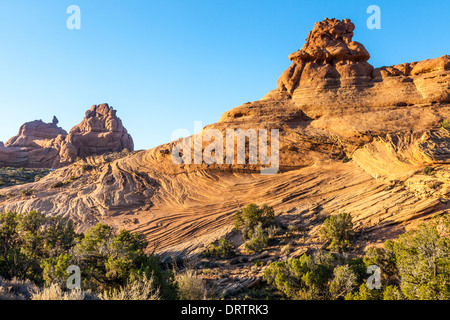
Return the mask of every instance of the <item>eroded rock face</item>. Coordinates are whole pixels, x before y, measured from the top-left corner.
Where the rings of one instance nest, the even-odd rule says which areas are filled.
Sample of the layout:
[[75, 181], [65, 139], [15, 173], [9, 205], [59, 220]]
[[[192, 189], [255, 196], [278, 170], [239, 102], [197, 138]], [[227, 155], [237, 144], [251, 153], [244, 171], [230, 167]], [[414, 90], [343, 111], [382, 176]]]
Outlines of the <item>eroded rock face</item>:
[[6, 147], [31, 147], [29, 148], [44, 147], [49, 140], [53, 140], [59, 135], [66, 136], [67, 132], [61, 128], [56, 125], [56, 123], [45, 123], [41, 120], [34, 120], [36, 121], [27, 122], [21, 126], [18, 134], [7, 141], [5, 144]]
[[372, 77], [373, 67], [367, 61], [370, 57], [369, 53], [361, 43], [352, 41], [353, 35], [354, 25], [348, 18], [341, 21], [336, 19], [325, 19], [324, 21], [316, 23], [312, 31], [310, 32], [302, 49], [290, 54], [289, 58], [293, 63], [281, 76], [278, 80], [276, 93], [285, 92], [291, 96], [298, 87], [307, 88], [307, 87], [314, 88], [318, 87], [327, 88], [337, 88], [343, 85], [358, 85], [366, 82]]
[[45, 123], [41, 120], [32, 121], [22, 125], [17, 136], [13, 137], [4, 144], [0, 145], [0, 165], [7, 166], [42, 168], [56, 168], [71, 163], [78, 157], [82, 158], [109, 152], [119, 152], [126, 148], [131, 151], [134, 147], [132, 138], [123, 126], [114, 109], [106, 104], [92, 106], [87, 112], [82, 122], [70, 130], [69, 134], [57, 125], [59, 120], [54, 116], [51, 123]]
[[[280, 76], [277, 82], [277, 88], [266, 95], [263, 99], [275, 100], [292, 99], [298, 105], [302, 105], [304, 111], [308, 110], [311, 117], [316, 117], [332, 112], [337, 108], [358, 107], [386, 107], [394, 105], [409, 105], [432, 102], [450, 102], [450, 95], [448, 87], [450, 64], [450, 58], [447, 54], [439, 58], [374, 69], [368, 62], [370, 55], [362, 44], [352, 40], [354, 28], [354, 24], [349, 20], [326, 19], [317, 23], [309, 34], [302, 49], [288, 55], [293, 64]], [[432, 78], [428, 77], [429, 73], [435, 74]]]
[[61, 158], [72, 161], [77, 157], [85, 157], [93, 155], [97, 155], [110, 152], [119, 152], [126, 148], [131, 151], [135, 148], [131, 137], [123, 126], [121, 121], [116, 115], [116, 110], [106, 104], [93, 105], [86, 113], [84, 118], [81, 123], [71, 129], [62, 150], [64, 157]]
[[[331, 159], [354, 158], [362, 166], [375, 176], [389, 175], [385, 169], [397, 165], [403, 173], [411, 170], [411, 166], [435, 162], [450, 163], [450, 156], [445, 136], [445, 130], [436, 133], [444, 119], [450, 118], [450, 56], [446, 55], [438, 58], [374, 69], [367, 61], [371, 57], [363, 45], [352, 40], [354, 25], [348, 20], [327, 19], [316, 24], [309, 34], [303, 47], [289, 56], [293, 63], [278, 79], [277, 88], [258, 101], [246, 103], [223, 114], [217, 123], [209, 127], [223, 130], [230, 128], [280, 128], [280, 169], [291, 170]], [[380, 154], [365, 157], [361, 151], [376, 146]], [[410, 152], [406, 155], [400, 155], [396, 144], [407, 144]], [[399, 137], [391, 141], [389, 136]], [[400, 172], [397, 168], [388, 172]], [[392, 155], [387, 150], [395, 150]]]
[[[368, 63], [369, 55], [362, 45], [352, 40], [354, 27], [350, 20], [327, 19], [315, 25], [302, 49], [289, 56], [293, 63], [280, 77], [276, 88], [259, 101], [249, 102], [225, 112], [215, 124], [207, 125], [204, 129], [216, 129], [223, 134], [228, 129], [278, 129], [280, 173], [261, 176], [259, 164], [187, 164], [174, 164], [171, 155], [179, 140], [112, 161], [102, 156], [86, 159], [93, 169], [86, 173], [78, 162], [55, 171], [31, 186], [35, 193], [30, 197], [0, 198], [0, 210], [21, 211], [38, 210], [46, 214], [67, 216], [76, 221], [80, 229], [85, 229], [99, 221], [143, 232], [160, 253], [199, 249], [233, 229], [233, 214], [250, 202], [272, 205], [281, 216], [309, 222], [305, 247], [317, 245], [317, 234], [324, 217], [341, 212], [353, 214], [355, 229], [363, 231], [369, 240], [360, 243], [362, 247], [391, 237], [434, 215], [448, 213], [450, 206], [450, 129], [443, 125], [443, 119], [450, 119], [450, 81], [449, 56], [375, 69]], [[125, 148], [127, 135], [109, 107], [97, 106], [88, 111], [85, 119], [61, 141], [60, 157], [70, 159], [76, 154], [90, 150], [100, 152], [95, 143], [88, 140], [108, 133]], [[24, 186], [15, 186], [3, 191], [18, 195]], [[60, 191], [50, 188], [55, 182], [68, 181]], [[433, 175], [426, 175], [423, 170], [427, 166], [433, 167]], [[11, 156], [0, 152], [0, 159]], [[209, 145], [203, 141], [201, 152]]]

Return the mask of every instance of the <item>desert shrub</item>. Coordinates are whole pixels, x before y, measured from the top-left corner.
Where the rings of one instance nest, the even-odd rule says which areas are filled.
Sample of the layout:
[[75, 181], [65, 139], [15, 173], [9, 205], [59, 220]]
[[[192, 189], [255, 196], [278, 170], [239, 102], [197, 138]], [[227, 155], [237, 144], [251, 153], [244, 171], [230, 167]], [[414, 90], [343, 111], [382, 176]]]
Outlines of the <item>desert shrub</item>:
[[245, 248], [250, 251], [252, 252], [256, 252], [260, 251], [268, 246], [269, 242], [269, 237], [266, 231], [263, 229], [262, 224], [258, 224], [254, 229], [250, 229], [248, 235], [248, 239], [245, 243]]
[[366, 266], [374, 265], [378, 266], [382, 270], [381, 277], [381, 283], [382, 287], [390, 285], [397, 285], [400, 281], [397, 267], [396, 260], [395, 252], [393, 247], [394, 243], [393, 241], [386, 241], [383, 247], [379, 248], [373, 247], [368, 248], [363, 259]]
[[329, 299], [329, 288], [328, 284], [333, 274], [333, 264], [334, 258], [329, 254], [324, 254], [320, 253], [314, 256], [304, 254], [298, 259], [293, 259], [271, 263], [266, 269], [262, 278], [269, 284], [273, 286], [285, 294], [290, 299]]
[[427, 166], [423, 169], [423, 173], [427, 175], [432, 175], [433, 171], [434, 173], [434, 168], [429, 166]]
[[265, 204], [260, 208], [255, 204], [251, 203], [240, 211], [237, 211], [234, 218], [234, 224], [236, 229], [241, 231], [245, 240], [250, 238], [250, 234], [257, 225], [261, 224], [262, 228], [268, 227], [274, 223], [274, 212], [273, 208]]
[[267, 264], [266, 263], [265, 261], [262, 261], [258, 259], [255, 261], [254, 262], [254, 263], [252, 267], [252, 268], [256, 268], [261, 267]]
[[67, 267], [73, 263], [82, 269], [83, 288], [102, 291], [116, 289], [126, 285], [130, 277], [143, 277], [152, 278], [164, 298], [176, 298], [176, 288], [171, 271], [161, 270], [159, 258], [144, 253], [147, 243], [144, 239], [143, 235], [122, 230], [117, 232], [107, 225], [97, 225], [87, 231], [83, 238], [75, 233], [73, 223], [69, 220], [57, 217], [47, 217], [37, 212], [33, 211], [25, 214], [7, 213], [0, 214], [0, 274], [5, 275], [9, 278], [30, 279], [38, 283], [46, 283], [48, 287], [52, 285], [64, 286], [68, 278]]
[[179, 291], [179, 298], [182, 300], [202, 300], [206, 299], [206, 292], [205, 282], [202, 277], [196, 274], [194, 270], [189, 269], [184, 272], [180, 273], [175, 276], [175, 279], [178, 285]]
[[359, 287], [358, 291], [350, 293], [349, 293], [345, 296], [345, 300], [381, 300], [383, 292], [380, 290], [374, 289], [370, 289], [368, 288], [366, 283], [362, 283]]
[[52, 188], [59, 188], [64, 186], [65, 184], [61, 181], [59, 181], [55, 183], [50, 186]]
[[87, 172], [93, 170], [94, 168], [94, 166], [87, 164], [83, 164], [82, 167], [83, 172]]
[[105, 300], [160, 300], [160, 293], [159, 289], [156, 284], [153, 277], [148, 278], [145, 274], [141, 277], [133, 275], [129, 278], [125, 286], [121, 287], [118, 289], [113, 289], [109, 291], [106, 291], [100, 294], [100, 299]]
[[347, 264], [352, 271], [356, 275], [358, 284], [364, 282], [368, 277], [367, 268], [369, 264], [368, 265], [364, 262], [363, 258], [357, 257], [359, 258], [356, 258], [340, 260], [340, 262]]
[[352, 218], [350, 214], [344, 212], [339, 214], [328, 217], [324, 222], [322, 227], [320, 230], [320, 235], [322, 239], [327, 241], [330, 243], [329, 248], [334, 250], [343, 251], [349, 247], [350, 241], [353, 235], [353, 227]]
[[176, 296], [176, 286], [173, 280], [173, 275], [171, 271], [161, 269], [159, 258], [153, 255], [147, 255], [144, 251], [148, 244], [143, 235], [139, 233], [134, 233], [124, 230], [117, 232], [110, 226], [100, 223], [85, 232], [84, 237], [72, 250], [71, 263], [79, 266], [82, 271], [83, 287], [89, 289], [101, 291], [108, 291], [124, 287], [131, 276], [152, 278], [155, 286], [160, 289], [161, 298], [166, 299], [174, 299]]
[[357, 284], [357, 277], [351, 268], [347, 265], [341, 265], [334, 268], [333, 274], [333, 278], [330, 284], [329, 288], [332, 299], [340, 299], [344, 298], [347, 294], [352, 292], [354, 288]]
[[446, 128], [450, 128], [450, 119], [444, 119], [442, 122], [442, 127]]
[[450, 219], [446, 216], [439, 219], [435, 219], [427, 223], [419, 225], [417, 229], [406, 233], [400, 236], [394, 241], [393, 246], [399, 276], [401, 280], [400, 287], [403, 294], [407, 299], [422, 299], [426, 300], [437, 299], [450, 299], [450, 265], [450, 238], [448, 238]]
[[51, 285], [42, 289], [37, 289], [32, 291], [31, 300], [85, 300], [85, 296], [86, 296], [84, 292], [78, 289], [67, 291], [63, 291], [60, 285], [56, 284], [51, 284]]
[[67, 253], [82, 239], [83, 235], [76, 233], [74, 224], [72, 220], [62, 217], [58, 216], [56, 217], [46, 217], [45, 224], [46, 229], [45, 238], [45, 248], [47, 257], [55, 257], [61, 255], [59, 254]]
[[280, 232], [281, 230], [278, 226], [274, 225], [270, 225], [270, 226], [266, 228], [267, 234], [269, 238], [273, 238], [277, 236]]
[[19, 193], [23, 196], [31, 196], [33, 194], [33, 190], [31, 189], [21, 189]]
[[450, 283], [450, 250], [449, 227], [450, 221], [448, 217], [444, 216], [419, 225], [416, 229], [408, 232], [391, 241], [386, 241], [382, 248], [369, 248], [364, 257], [365, 266], [374, 265], [379, 266], [381, 270], [381, 290], [370, 289], [364, 284], [360, 286], [359, 291], [347, 295], [345, 299], [368, 300], [375, 299], [398, 300], [402, 299], [419, 300], [450, 299], [450, 287], [446, 284]]
[[225, 238], [222, 238], [218, 240], [218, 245], [214, 245], [213, 243], [209, 244], [205, 250], [203, 251], [203, 255], [206, 257], [223, 258], [227, 258], [231, 257], [235, 254], [235, 250], [234, 246], [230, 241]]
[[31, 296], [31, 292], [37, 290], [37, 286], [29, 280], [19, 280], [15, 278], [10, 280], [6, 280], [0, 277], [0, 300], [28, 300]]
[[386, 287], [383, 292], [383, 300], [403, 300], [404, 298], [404, 297], [399, 287], [397, 286], [390, 285]]
[[23, 279], [28, 278], [39, 283], [42, 281], [42, 269], [39, 263], [44, 259], [56, 256], [67, 251], [75, 245], [77, 235], [74, 230], [72, 222], [66, 219], [58, 217], [50, 218], [36, 211], [20, 214], [8, 212], [0, 214], [0, 274], [6, 276], [10, 279], [14, 278]]
[[57, 256], [44, 259], [39, 263], [42, 269], [42, 273], [44, 281], [49, 285], [58, 285], [63, 286], [66, 282], [68, 276], [67, 271], [69, 264], [69, 254], [64, 253]]
[[431, 189], [435, 189], [435, 190], [439, 188], [443, 183], [444, 182], [439, 181], [435, 181], [433, 182], [429, 185]]
[[298, 230], [297, 226], [290, 224], [287, 227], [287, 235], [290, 237], [294, 236], [295, 234]]
[[73, 250], [73, 259], [76, 263], [83, 271], [85, 281], [84, 285], [88, 288], [98, 288], [100, 291], [109, 290], [125, 285], [132, 269], [138, 267], [139, 259], [147, 245], [142, 235], [138, 234], [133, 234], [122, 229], [119, 234], [109, 225], [99, 223], [85, 232], [84, 237]]

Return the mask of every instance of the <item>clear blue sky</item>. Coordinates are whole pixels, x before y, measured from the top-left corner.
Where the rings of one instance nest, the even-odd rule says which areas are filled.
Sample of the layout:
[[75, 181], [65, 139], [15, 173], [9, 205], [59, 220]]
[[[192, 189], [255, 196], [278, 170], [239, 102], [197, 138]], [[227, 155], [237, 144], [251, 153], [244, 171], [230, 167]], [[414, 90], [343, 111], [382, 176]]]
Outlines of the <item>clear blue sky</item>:
[[[136, 149], [147, 149], [169, 141], [173, 130], [183, 128], [193, 131], [193, 121], [202, 121], [204, 125], [216, 122], [224, 112], [243, 103], [260, 99], [266, 92], [275, 88], [277, 78], [291, 64], [287, 57], [292, 52], [301, 48], [314, 23], [325, 18], [350, 18], [356, 25], [354, 40], [364, 44], [372, 56], [369, 62], [376, 67], [433, 58], [450, 53], [450, 0], [408, 1], [352, 1], [214, 0], [153, 1], [149, 0], [1, 0], [0, 5], [0, 140], [4, 141], [17, 134], [20, 124], [39, 118], [49, 123], [54, 114], [60, 119], [60, 126], [67, 130], [81, 121], [85, 110], [92, 105], [106, 102], [118, 109], [119, 116], [134, 139]], [[67, 7], [74, 4], [81, 8], [81, 30], [70, 30], [66, 27]], [[370, 30], [366, 27], [367, 7], [374, 4], [381, 8], [381, 30]]]

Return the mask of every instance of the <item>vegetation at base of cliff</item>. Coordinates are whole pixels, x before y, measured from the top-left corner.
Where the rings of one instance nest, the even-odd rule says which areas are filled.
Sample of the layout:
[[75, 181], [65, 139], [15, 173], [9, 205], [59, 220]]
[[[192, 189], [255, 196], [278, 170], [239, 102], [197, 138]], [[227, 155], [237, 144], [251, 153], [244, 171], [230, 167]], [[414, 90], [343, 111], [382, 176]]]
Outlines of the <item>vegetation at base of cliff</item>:
[[320, 234], [321, 238], [329, 242], [329, 249], [336, 250], [341, 252], [349, 247], [351, 238], [353, 237], [353, 227], [352, 218], [350, 214], [344, 212], [337, 215], [330, 216], [325, 220], [321, 229], [320, 230]]
[[275, 224], [275, 216], [273, 208], [265, 204], [261, 207], [253, 203], [251, 203], [241, 210], [236, 212], [234, 218], [234, 222], [235, 228], [241, 232], [245, 241], [245, 248], [251, 252], [257, 252], [267, 247], [273, 234], [272, 230]]
[[51, 172], [51, 169], [40, 169], [20, 168], [6, 167], [2, 167], [0, 170], [0, 188], [29, 183], [37, 181]]
[[229, 258], [235, 255], [235, 249], [233, 244], [228, 240], [224, 238], [221, 238], [217, 241], [217, 245], [211, 242], [203, 252], [203, 256], [207, 257], [216, 258]]
[[[298, 259], [292, 259], [279, 262], [274, 262], [265, 270], [263, 278], [267, 283], [281, 292], [287, 299], [335, 299], [358, 300], [445, 300], [450, 299], [450, 226], [450, 220], [448, 216], [443, 216], [419, 225], [417, 229], [406, 233], [393, 240], [387, 241], [382, 248], [370, 247], [362, 258], [350, 258], [344, 254], [335, 252], [319, 251], [311, 255], [305, 254]], [[379, 282], [376, 281], [379, 274]]]
[[[261, 270], [262, 280], [248, 289], [241, 289], [235, 292], [225, 290], [222, 296], [213, 291], [217, 280], [227, 278], [211, 265], [233, 264], [232, 260], [239, 259], [240, 263], [245, 263], [242, 256], [235, 257], [236, 249], [230, 240], [222, 238], [208, 246], [203, 253], [205, 257], [223, 259], [210, 262], [209, 269], [214, 275], [189, 267], [182, 271], [164, 266], [159, 257], [145, 252], [148, 244], [143, 235], [124, 230], [117, 230], [107, 225], [99, 223], [82, 234], [75, 231], [73, 222], [61, 217], [48, 217], [36, 211], [20, 214], [8, 212], [0, 213], [0, 299], [65, 300], [86, 300], [90, 299], [131, 300], [175, 299], [198, 300], [212, 297], [232, 299], [380, 300], [431, 300], [450, 299], [450, 217], [446, 215], [434, 218], [420, 225], [415, 229], [386, 242], [382, 247], [371, 247], [361, 256], [356, 256], [352, 248], [355, 236], [351, 214], [343, 213], [327, 217], [319, 230], [322, 238], [329, 243], [326, 250], [311, 250], [292, 259], [258, 260], [269, 256], [267, 251], [247, 258], [250, 270]], [[252, 218], [247, 221], [249, 235], [264, 230], [269, 238], [277, 233], [271, 209], [252, 205], [240, 213]], [[79, 267], [81, 274], [81, 290], [69, 290], [66, 283], [71, 275], [67, 271], [70, 265]]]
[[[148, 244], [142, 234], [122, 230], [118, 231], [105, 224], [98, 224], [88, 230], [83, 234], [76, 233], [72, 221], [58, 217], [48, 217], [36, 211], [20, 214], [8, 212], [0, 213], [0, 268], [1, 282], [31, 282], [35, 289], [32, 298], [39, 299], [45, 296], [58, 296], [64, 300], [65, 294], [69, 294], [66, 283], [70, 275], [67, 271], [69, 266], [74, 265], [79, 267], [81, 272], [81, 286], [84, 291], [82, 297], [113, 298], [123, 298], [142, 297], [164, 299], [175, 299], [180, 292], [172, 270], [166, 270], [162, 267], [159, 257], [144, 252]], [[127, 295], [127, 291], [135, 292], [132, 296]], [[6, 286], [0, 285], [1, 292]], [[42, 290], [35, 288], [44, 286]]]

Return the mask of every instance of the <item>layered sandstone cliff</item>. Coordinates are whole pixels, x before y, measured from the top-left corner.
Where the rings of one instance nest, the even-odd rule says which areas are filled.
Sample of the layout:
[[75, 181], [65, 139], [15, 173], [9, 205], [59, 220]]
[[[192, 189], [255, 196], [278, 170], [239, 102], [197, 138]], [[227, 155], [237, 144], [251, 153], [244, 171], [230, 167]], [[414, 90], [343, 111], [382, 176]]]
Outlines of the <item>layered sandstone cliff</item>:
[[[34, 184], [9, 188], [2, 191], [18, 194], [21, 188], [31, 188], [35, 191], [31, 197], [12, 197], [0, 200], [0, 209], [22, 211], [34, 209], [53, 215], [63, 215], [74, 219], [82, 229], [101, 221], [144, 233], [157, 248], [157, 252], [175, 252], [197, 249], [232, 229], [234, 212], [250, 202], [271, 204], [282, 219], [302, 221], [307, 236], [303, 246], [320, 246], [317, 231], [325, 216], [345, 211], [352, 214], [357, 231], [365, 232], [363, 247], [389, 238], [414, 226], [417, 222], [448, 211], [450, 191], [450, 130], [442, 125], [444, 119], [450, 119], [450, 73], [449, 56], [375, 69], [368, 63], [369, 55], [363, 45], [352, 40], [354, 27], [350, 20], [327, 19], [315, 25], [302, 49], [290, 55], [293, 64], [278, 79], [277, 88], [258, 101], [246, 103], [223, 114], [217, 123], [205, 127], [202, 133], [212, 128], [223, 134], [229, 129], [279, 129], [279, 173], [272, 175], [260, 175], [261, 162], [249, 163], [247, 150], [245, 164], [196, 163], [192, 160], [174, 164], [172, 155], [181, 140], [171, 142], [147, 151], [143, 151], [112, 161], [106, 157], [91, 157], [58, 170]], [[76, 146], [89, 145], [80, 128], [68, 134], [81, 134], [79, 140], [72, 138], [73, 152], [83, 152]], [[197, 146], [202, 154], [209, 146], [209, 139], [202, 139]], [[96, 128], [96, 121], [88, 117], [82, 128]], [[50, 187], [60, 181], [69, 181], [57, 190]], [[432, 174], [425, 174], [422, 169], [427, 166], [433, 167]], [[94, 169], [87, 171], [83, 169], [86, 164]], [[196, 138], [189, 141], [194, 148]]]

